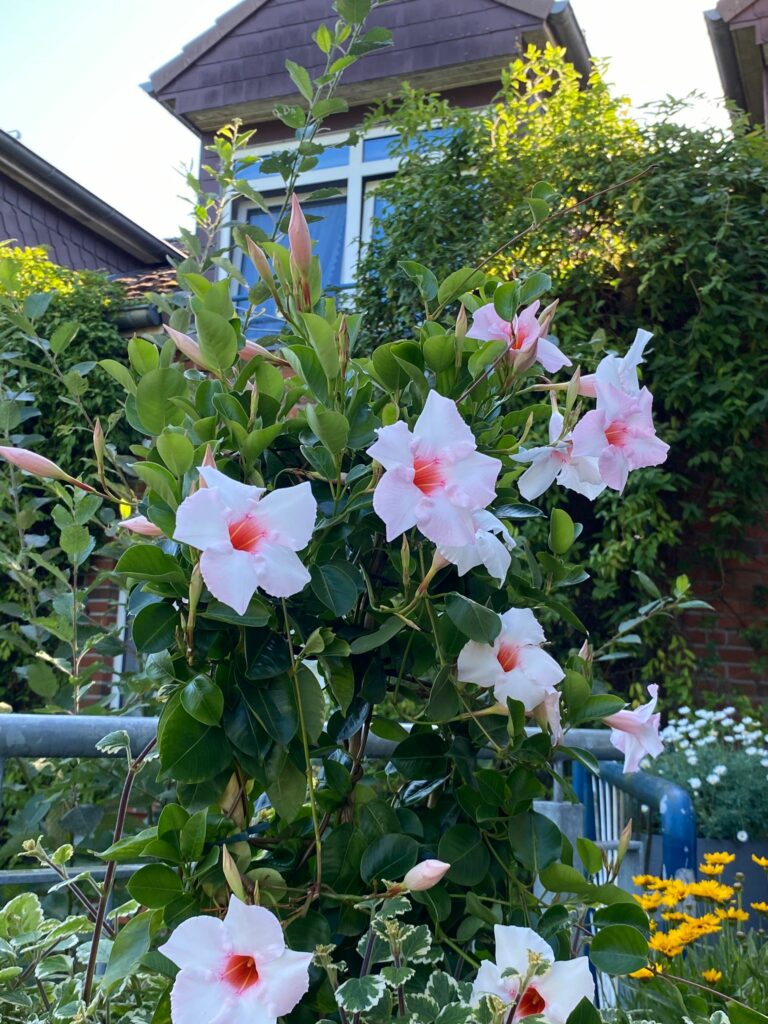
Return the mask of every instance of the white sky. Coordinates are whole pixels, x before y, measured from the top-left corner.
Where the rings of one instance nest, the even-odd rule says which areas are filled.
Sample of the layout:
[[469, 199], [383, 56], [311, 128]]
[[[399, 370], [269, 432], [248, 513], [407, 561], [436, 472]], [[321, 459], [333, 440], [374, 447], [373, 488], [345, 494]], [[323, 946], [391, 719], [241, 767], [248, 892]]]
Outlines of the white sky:
[[[176, 169], [198, 158], [197, 139], [139, 87], [149, 74], [178, 53], [184, 44], [212, 24], [236, 0], [15, 0], [0, 0], [2, 59], [0, 75], [0, 129], [20, 131], [25, 144], [125, 214], [158, 235], [172, 236], [187, 214], [187, 206], [179, 197], [184, 185]], [[638, 105], [667, 95], [682, 96], [696, 90], [717, 98], [721, 88], [703, 17], [708, 0], [571, 0], [593, 55], [611, 58], [610, 79]], [[723, 121], [723, 115], [710, 99], [697, 107], [696, 119]]]

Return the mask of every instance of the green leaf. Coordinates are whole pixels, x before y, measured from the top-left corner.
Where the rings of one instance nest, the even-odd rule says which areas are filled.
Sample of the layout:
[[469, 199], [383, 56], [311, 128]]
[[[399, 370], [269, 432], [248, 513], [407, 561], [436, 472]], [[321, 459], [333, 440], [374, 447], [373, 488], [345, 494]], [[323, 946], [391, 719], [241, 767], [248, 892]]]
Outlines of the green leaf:
[[[381, 1001], [387, 989], [386, 979], [380, 975], [369, 974], [359, 978], [352, 978], [343, 983], [335, 992], [335, 997], [339, 1006], [345, 1010], [347, 1014], [357, 1014], [370, 1012]], [[348, 0], [337, 0], [338, 5]]]
[[599, 908], [594, 912], [593, 923], [596, 928], [611, 924], [622, 924], [631, 926], [648, 935], [650, 930], [648, 916], [642, 908], [635, 903], [615, 903], [612, 905]]
[[142, 376], [158, 367], [160, 362], [158, 347], [153, 343], [143, 338], [135, 337], [128, 341], [127, 350], [131, 366], [138, 375]]
[[463, 267], [449, 275], [439, 285], [437, 298], [441, 306], [448, 304], [457, 299], [464, 293], [472, 291], [484, 284], [486, 276], [483, 272], [469, 267]]
[[523, 282], [520, 289], [519, 301], [521, 305], [527, 305], [538, 299], [552, 288], [552, 282], [550, 276], [542, 272], [534, 272], [527, 277]]
[[190, 440], [185, 435], [178, 433], [165, 432], [155, 441], [158, 451], [168, 469], [177, 477], [183, 476], [192, 466], [194, 455], [194, 448]]
[[311, 102], [314, 94], [311, 78], [306, 68], [287, 58], [285, 62], [285, 67], [292, 80], [303, 97], [309, 102]]
[[137, 388], [136, 383], [127, 367], [115, 360], [111, 359], [104, 359], [99, 361], [99, 365], [131, 395], [135, 395]]
[[168, 866], [161, 864], [150, 864], [142, 867], [132, 876], [127, 885], [130, 895], [140, 904], [151, 909], [164, 907], [184, 891], [180, 877]]
[[222, 729], [201, 723], [187, 713], [178, 697], [174, 696], [165, 707], [161, 716], [158, 731], [158, 747], [161, 766], [165, 775], [179, 782], [200, 782], [212, 779], [231, 764], [231, 752], [224, 733]]
[[351, 654], [362, 654], [374, 649], [386, 643], [396, 635], [405, 625], [402, 619], [392, 616], [384, 622], [382, 626], [374, 632], [357, 637], [350, 645]]
[[545, 220], [550, 215], [550, 210], [548, 205], [544, 200], [537, 198], [530, 198], [526, 200], [533, 219], [534, 224], [538, 224]]
[[269, 620], [270, 614], [269, 610], [259, 598], [253, 596], [244, 615], [239, 615], [235, 610], [219, 601], [212, 601], [199, 613], [200, 617], [231, 624], [257, 627], [264, 626]]
[[327, 55], [331, 50], [333, 43], [333, 35], [327, 26], [321, 23], [313, 34], [313, 38], [321, 52]]
[[91, 543], [91, 536], [88, 530], [85, 526], [73, 525], [62, 528], [60, 535], [60, 544], [62, 549], [72, 561], [80, 561], [87, 551]]
[[199, 675], [186, 684], [181, 692], [180, 701], [185, 711], [194, 719], [204, 725], [215, 726], [220, 722], [224, 708], [224, 700], [222, 692], [218, 686], [205, 676]]
[[424, 300], [430, 301], [436, 297], [438, 292], [438, 284], [437, 279], [433, 273], [428, 268], [417, 262], [408, 260], [398, 262], [398, 267], [416, 284], [419, 291]]
[[540, 879], [545, 888], [553, 892], [570, 892], [578, 894], [587, 892], [590, 888], [589, 884], [582, 874], [576, 869], [569, 865], [560, 863], [555, 863], [549, 865], [540, 872]]
[[195, 862], [200, 860], [204, 849], [205, 843], [207, 820], [207, 810], [200, 810], [190, 817], [181, 828], [180, 837], [180, 848], [182, 856], [186, 861]]
[[323, 875], [326, 879], [327, 884], [339, 892], [349, 892], [358, 881], [362, 857], [367, 845], [366, 837], [351, 823], [345, 823], [333, 829], [324, 839], [322, 846], [322, 861]]
[[591, 1001], [585, 996], [581, 1000], [576, 1007], [567, 1018], [566, 1024], [601, 1024], [602, 1019], [599, 1013]]
[[609, 694], [596, 694], [587, 698], [578, 710], [577, 714], [574, 718], [574, 724], [594, 719], [603, 718], [613, 714], [623, 709], [626, 703], [622, 698]]
[[341, 18], [352, 24], [358, 24], [363, 22], [370, 12], [372, 4], [372, 0], [335, 0], [334, 4], [334, 8]]
[[136, 391], [136, 409], [142, 425], [152, 434], [159, 435], [166, 425], [177, 413], [177, 408], [170, 399], [185, 397], [187, 392], [187, 384], [181, 372], [173, 368], [158, 367], [144, 374], [138, 384]]
[[590, 875], [596, 874], [603, 869], [603, 859], [601, 850], [595, 843], [584, 837], [578, 837], [576, 841], [576, 846], [578, 855], [586, 871]]
[[294, 821], [303, 806], [306, 795], [306, 778], [304, 774], [284, 752], [280, 759], [279, 768], [275, 777], [266, 790], [269, 799], [279, 816], [287, 823]]
[[186, 578], [180, 565], [173, 557], [154, 545], [146, 544], [136, 544], [129, 548], [120, 558], [115, 571], [139, 580], [177, 582], [186, 585]]
[[135, 616], [132, 627], [132, 636], [137, 650], [145, 654], [156, 653], [168, 649], [174, 641], [176, 628], [179, 622], [179, 613], [170, 603], [162, 602], [146, 605]]
[[768, 1020], [768, 1016], [755, 1009], [732, 1002], [727, 1004], [728, 1024], [764, 1024]]
[[36, 660], [27, 667], [26, 678], [27, 685], [33, 692], [47, 699], [52, 698], [59, 690], [59, 679], [51, 667], [41, 660]]
[[446, 596], [445, 608], [446, 614], [457, 628], [466, 636], [479, 643], [492, 644], [501, 631], [501, 619], [497, 613], [457, 593], [453, 593]]
[[237, 336], [234, 329], [227, 319], [219, 313], [206, 309], [200, 309], [195, 316], [198, 340], [203, 357], [209, 365], [219, 370], [226, 370], [234, 363], [237, 356]]
[[142, 957], [150, 950], [150, 929], [152, 916], [148, 911], [138, 915], [131, 920], [119, 931], [111, 949], [105, 972], [100, 980], [100, 990], [106, 993], [110, 992], [134, 973], [138, 968]]
[[451, 334], [438, 334], [428, 337], [423, 344], [424, 361], [426, 365], [436, 373], [442, 372], [450, 369], [454, 366], [456, 358], [456, 337]]
[[321, 406], [307, 405], [306, 412], [308, 425], [324, 446], [335, 456], [341, 453], [346, 446], [349, 434], [349, 424], [346, 418], [340, 413], [325, 409]]
[[336, 562], [323, 565], [316, 565], [311, 568], [311, 588], [317, 598], [338, 617], [344, 617], [355, 605], [359, 591], [360, 575], [353, 566], [342, 562]]
[[313, 313], [301, 313], [300, 317], [306, 329], [312, 347], [316, 354], [326, 376], [330, 380], [336, 379], [340, 372], [339, 356], [334, 329], [323, 317]]
[[447, 774], [447, 746], [444, 740], [436, 733], [411, 735], [397, 746], [392, 755], [392, 763], [405, 778], [411, 780], [431, 780], [440, 778]]
[[462, 886], [474, 886], [485, 880], [490, 867], [490, 854], [479, 831], [471, 826], [462, 824], [450, 827], [441, 837], [438, 846], [438, 859], [451, 864], [451, 868], [447, 874], [447, 880]]
[[74, 321], [67, 321], [58, 325], [50, 337], [50, 350], [57, 355], [63, 353], [69, 346], [76, 336], [80, 328], [80, 324]]
[[381, 836], [373, 841], [366, 849], [361, 861], [360, 872], [362, 878], [367, 884], [374, 879], [396, 881], [401, 879], [416, 863], [419, 848], [416, 840], [409, 836], [396, 834]]
[[510, 845], [517, 859], [534, 874], [538, 875], [542, 869], [560, 857], [562, 849], [562, 835], [555, 823], [536, 811], [517, 815], [510, 819], [507, 827]]
[[610, 925], [597, 933], [591, 942], [589, 950], [590, 959], [597, 969], [609, 975], [627, 975], [646, 966], [649, 954], [647, 940], [640, 931], [627, 925]]
[[493, 294], [493, 302], [495, 310], [499, 317], [508, 322], [512, 321], [520, 304], [520, 284], [516, 281], [506, 282], [497, 287]]
[[294, 699], [292, 683], [286, 674], [256, 686], [241, 686], [241, 690], [251, 712], [258, 720], [271, 739], [283, 746], [287, 745], [296, 734], [299, 726], [298, 714]]
[[25, 299], [23, 305], [24, 315], [31, 320], [36, 319], [44, 315], [54, 297], [55, 292], [48, 292], [46, 293], [38, 292], [29, 294]]
[[178, 507], [180, 495], [178, 483], [174, 476], [165, 467], [153, 462], [145, 461], [132, 464], [132, 469], [141, 480], [173, 511]]

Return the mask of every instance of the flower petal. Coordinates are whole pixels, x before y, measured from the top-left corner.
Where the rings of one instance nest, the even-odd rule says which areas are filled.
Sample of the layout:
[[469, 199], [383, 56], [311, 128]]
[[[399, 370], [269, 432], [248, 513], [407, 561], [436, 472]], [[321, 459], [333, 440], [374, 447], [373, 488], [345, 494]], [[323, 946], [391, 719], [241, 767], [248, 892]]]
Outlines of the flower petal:
[[200, 568], [207, 587], [216, 598], [235, 610], [240, 615], [244, 614], [260, 582], [259, 575], [254, 556], [248, 552], [231, 548], [227, 550], [210, 548], [204, 551], [200, 559]]
[[606, 484], [600, 474], [598, 460], [592, 457], [583, 456], [572, 459], [562, 467], [556, 478], [558, 485], [573, 490], [592, 500], [605, 490]]
[[543, 629], [537, 620], [532, 610], [528, 608], [511, 608], [501, 616], [502, 624], [502, 636], [504, 641], [516, 646], [529, 645], [539, 645], [544, 643], [546, 639]]
[[414, 436], [420, 443], [420, 447], [435, 453], [451, 453], [452, 448], [460, 458], [477, 449], [473, 433], [460, 414], [454, 401], [441, 395], [436, 391], [430, 391], [423, 409], [414, 426]]
[[[534, 458], [531, 465], [517, 481], [518, 488], [522, 497], [529, 501], [533, 500], [545, 492], [554, 482], [563, 466], [562, 461], [552, 449], [536, 449], [537, 452], [542, 451], [549, 452], [541, 457]], [[520, 461], [523, 453], [515, 457]]]
[[232, 952], [253, 957], [258, 966], [269, 963], [282, 955], [285, 949], [285, 942], [282, 928], [279, 921], [275, 915], [263, 907], [247, 905], [235, 896], [231, 896], [227, 912], [223, 924]]
[[628, 477], [630, 466], [623, 450], [615, 446], [609, 446], [600, 455], [598, 463], [600, 474], [607, 485], [620, 493], [624, 490]]
[[545, 1002], [544, 1018], [552, 1024], [565, 1024], [569, 1016], [581, 1000], [586, 997], [589, 1001], [595, 1003], [595, 984], [589, 966], [588, 958], [583, 956], [567, 961], [556, 961], [547, 973], [535, 979], [535, 987]]
[[376, 430], [377, 440], [367, 449], [367, 454], [378, 462], [388, 471], [396, 466], [412, 466], [413, 460], [411, 451], [412, 435], [406, 424], [402, 420], [390, 425]]
[[213, 467], [203, 465], [198, 469], [209, 488], [219, 490], [224, 504], [238, 517], [250, 510], [252, 502], [257, 501], [265, 492], [264, 488], [244, 484], [235, 480]]
[[297, 485], [272, 491], [261, 499], [254, 515], [258, 522], [265, 525], [278, 539], [280, 543], [297, 551], [303, 549], [308, 544], [314, 529], [317, 512], [317, 504], [308, 481]]
[[556, 372], [564, 367], [572, 365], [571, 360], [562, 352], [558, 346], [544, 338], [538, 340], [536, 351], [536, 359], [548, 373], [552, 373]]
[[500, 460], [477, 452], [473, 452], [466, 457], [446, 466], [447, 494], [452, 502], [470, 509], [478, 509], [484, 507], [496, 498], [496, 483], [502, 465]]
[[[505, 704], [507, 699], [518, 701], [522, 703], [526, 712], [532, 712], [537, 706], [543, 702], [548, 691], [547, 685], [535, 676], [517, 667], [504, 674], [504, 678], [496, 683], [494, 687], [494, 694], [500, 703]], [[538, 650], [538, 648], [531, 648], [528, 650]]]
[[173, 1024], [220, 1024], [231, 1019], [231, 1014], [236, 1005], [236, 994], [224, 983], [214, 977], [208, 977], [192, 970], [183, 970], [177, 975], [171, 994], [171, 1013]]
[[585, 414], [574, 428], [572, 434], [573, 445], [572, 452], [573, 457], [589, 456], [598, 458], [608, 444], [605, 434], [606, 418], [605, 414], [602, 410], [596, 409]]
[[278, 958], [269, 963], [260, 976], [260, 982], [254, 989], [254, 994], [258, 993], [258, 999], [273, 1016], [278, 1017], [289, 1013], [307, 992], [309, 985], [309, 969], [312, 959], [312, 953], [296, 951], [285, 949], [284, 953]]
[[479, 1006], [482, 996], [489, 995], [497, 996], [506, 1005], [511, 1004], [517, 993], [518, 979], [512, 977], [502, 978], [500, 970], [494, 962], [486, 959], [482, 961], [473, 984], [470, 1002], [474, 1006]]
[[231, 543], [228, 530], [229, 512], [218, 489], [207, 488], [196, 491], [183, 501], [176, 512], [176, 526], [173, 539], [204, 551], [209, 548], [216, 547], [231, 548]]
[[259, 549], [256, 559], [258, 586], [268, 594], [278, 598], [289, 597], [301, 591], [310, 581], [310, 575], [301, 560], [292, 548], [276, 543], [264, 543]]
[[225, 935], [223, 922], [211, 915], [201, 915], [187, 919], [175, 928], [166, 942], [159, 947], [159, 951], [171, 960], [182, 970], [189, 968], [204, 970], [217, 971], [225, 954]]
[[547, 942], [531, 929], [523, 927], [495, 925], [494, 930], [496, 953], [496, 963], [501, 971], [511, 968], [523, 975], [528, 972], [528, 950], [532, 951], [551, 961], [555, 960], [554, 952]]
[[460, 507], [452, 503], [446, 495], [438, 491], [428, 496], [422, 496], [416, 508], [416, 523], [420, 531], [436, 545], [461, 546], [474, 543], [475, 531], [471, 511], [465, 507]]
[[493, 686], [504, 678], [504, 673], [498, 661], [494, 647], [490, 645], [469, 641], [459, 653], [457, 665], [458, 680], [488, 687]]
[[472, 324], [466, 335], [467, 337], [480, 340], [501, 340], [509, 343], [511, 339], [511, 324], [503, 319], [497, 314], [493, 302], [480, 306], [473, 315]]
[[416, 508], [423, 495], [404, 475], [409, 472], [400, 468], [395, 468], [386, 472], [376, 486], [373, 498], [373, 508], [386, 526], [386, 540], [391, 541], [416, 524]]

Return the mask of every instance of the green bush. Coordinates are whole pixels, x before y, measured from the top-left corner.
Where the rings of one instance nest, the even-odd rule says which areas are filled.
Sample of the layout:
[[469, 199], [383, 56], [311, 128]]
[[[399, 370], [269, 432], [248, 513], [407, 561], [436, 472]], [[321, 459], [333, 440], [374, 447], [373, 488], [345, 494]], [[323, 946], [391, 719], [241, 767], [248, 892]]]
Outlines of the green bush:
[[[602, 495], [591, 514], [569, 492], [567, 501], [583, 520], [597, 577], [590, 596], [580, 594], [580, 611], [599, 638], [626, 613], [638, 585], [630, 570], [639, 570], [659, 580], [673, 572], [686, 549], [719, 562], [736, 549], [745, 526], [763, 519], [768, 498], [768, 448], [764, 443], [768, 357], [764, 342], [766, 332], [768, 140], [741, 120], [730, 130], [685, 127], [675, 119], [685, 105], [668, 101], [641, 122], [629, 117], [625, 101], [613, 95], [597, 66], [586, 90], [559, 50], [544, 51], [531, 50], [506, 73], [496, 102], [483, 111], [467, 111], [411, 89], [376, 113], [402, 133], [401, 170], [378, 191], [388, 210], [363, 258], [359, 306], [367, 311], [362, 344], [371, 347], [405, 334], [408, 321], [419, 312], [418, 294], [397, 265], [403, 257], [428, 264], [439, 276], [485, 256], [492, 271], [511, 277], [545, 264], [552, 272], [554, 293], [562, 297], [557, 323], [562, 344], [590, 372], [606, 349], [627, 350], [627, 324], [654, 330], [655, 337], [643, 380], [656, 395], [660, 435], [672, 446], [673, 455], [663, 468], [651, 470], [632, 481], [623, 496]], [[645, 677], [661, 674], [680, 697], [687, 698], [692, 682], [691, 654], [681, 637], [656, 627], [645, 635]], [[497, 251], [527, 226], [524, 196], [542, 179], [559, 183], [562, 215], [546, 222], [497, 255]], [[423, 124], [439, 120], [449, 131], [429, 146], [413, 145]], [[615, 667], [613, 683], [628, 685], [635, 675]]]

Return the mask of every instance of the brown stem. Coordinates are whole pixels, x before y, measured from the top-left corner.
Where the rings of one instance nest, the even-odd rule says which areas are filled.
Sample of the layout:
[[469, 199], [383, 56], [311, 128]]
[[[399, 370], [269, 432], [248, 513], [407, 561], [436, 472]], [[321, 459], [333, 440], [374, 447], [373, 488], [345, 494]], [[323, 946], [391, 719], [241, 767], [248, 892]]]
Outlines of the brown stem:
[[[116, 867], [116, 860], [110, 860], [106, 871], [98, 906], [83, 992], [83, 1001], [88, 1006], [92, 990], [99, 943], [105, 920], [109, 898], [113, 884]], [[155, 747], [157, 740], [155, 736], [143, 749], [131, 763], [122, 790], [113, 837], [113, 845], [121, 839], [127, 813], [131, 791], [135, 778], [147, 757]]]

